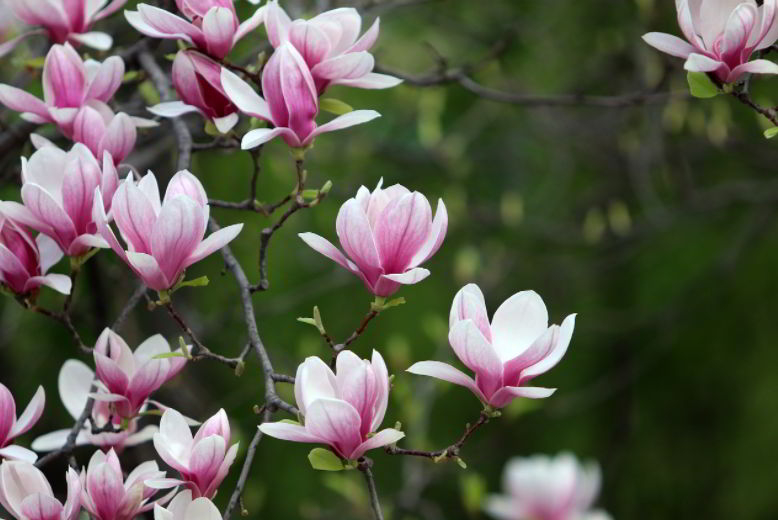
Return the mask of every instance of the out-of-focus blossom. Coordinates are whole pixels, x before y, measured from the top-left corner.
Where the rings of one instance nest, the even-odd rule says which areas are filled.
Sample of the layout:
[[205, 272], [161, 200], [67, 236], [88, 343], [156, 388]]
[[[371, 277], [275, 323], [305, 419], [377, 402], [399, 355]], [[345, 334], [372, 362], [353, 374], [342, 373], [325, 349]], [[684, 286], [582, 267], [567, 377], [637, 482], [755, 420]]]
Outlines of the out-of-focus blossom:
[[173, 63], [172, 72], [172, 80], [181, 101], [164, 102], [149, 108], [153, 114], [164, 117], [175, 117], [192, 112], [198, 112], [211, 121], [221, 133], [226, 133], [236, 125], [239, 119], [236, 106], [229, 100], [222, 86], [220, 76], [221, 66], [211, 59], [195, 51], [179, 51]]
[[160, 334], [152, 336], [139, 345], [134, 353], [122, 338], [107, 327], [98, 339], [93, 352], [98, 380], [105, 386], [107, 393], [97, 393], [97, 399], [109, 402], [118, 416], [128, 419], [135, 417], [145, 404], [150, 395], [179, 373], [186, 363], [186, 357], [158, 357], [172, 353], [168, 343]]
[[45, 58], [42, 77], [44, 97], [43, 101], [24, 90], [0, 83], [0, 102], [9, 108], [22, 113], [24, 119], [37, 123], [56, 123], [66, 137], [71, 138], [73, 134], [73, 124], [80, 109], [92, 102], [106, 103], [111, 99], [120, 86], [124, 72], [124, 64], [121, 58], [117, 56], [109, 57], [102, 63], [91, 60], [84, 62], [70, 44], [52, 46]]
[[[76, 45], [81, 44], [100, 50], [108, 50], [113, 45], [111, 36], [102, 32], [88, 32], [94, 23], [114, 13], [125, 4], [127, 0], [113, 0], [109, 4], [107, 0], [78, 1], [68, 0], [4, 0], [3, 11], [3, 19], [9, 18], [6, 13], [10, 10], [18, 19], [31, 26], [42, 28], [54, 43], [62, 44], [68, 42]], [[37, 29], [23, 34], [0, 46], [0, 56], [11, 51], [22, 39], [41, 31]]]
[[295, 381], [295, 397], [297, 405], [304, 418], [304, 425], [293, 424], [286, 422], [264, 423], [258, 427], [263, 433], [276, 438], [298, 442], [327, 444], [344, 459], [356, 460], [369, 450], [385, 446], [396, 442], [404, 437], [404, 433], [390, 427], [377, 432], [384, 418], [388, 403], [389, 381], [387, 368], [382, 357], [377, 351], [373, 351], [372, 361], [362, 360], [353, 352], [346, 350], [338, 355], [335, 374], [319, 357], [308, 357], [298, 368]]
[[75, 520], [80, 514], [81, 486], [78, 474], [70, 467], [66, 473], [67, 487], [67, 498], [64, 504], [55, 498], [51, 486], [42, 472], [31, 463], [24, 461], [4, 461], [0, 466], [0, 503], [11, 516], [18, 520]]
[[[0, 18], [0, 58], [12, 51], [21, 40], [27, 37], [30, 33], [17, 34], [21, 28], [21, 24], [13, 17], [9, 16], [4, 16]], [[0, 0], [0, 11], [4, 12], [9, 9], [7, 4], [7, 0]]]
[[230, 428], [227, 416], [223, 409], [203, 423], [193, 438], [187, 419], [174, 409], [166, 409], [160, 422], [159, 432], [155, 434], [153, 440], [156, 451], [163, 460], [180, 474], [181, 479], [164, 479], [148, 482], [149, 486], [163, 488], [185, 485], [191, 490], [192, 496], [212, 498], [227, 474], [237, 455], [239, 442], [230, 446]]
[[595, 463], [581, 464], [572, 454], [562, 453], [553, 458], [540, 455], [524, 458], [512, 458], [506, 466], [503, 478], [504, 495], [493, 495], [488, 498], [485, 504], [486, 511], [496, 518], [503, 520], [607, 520], [611, 517], [602, 511], [591, 509], [600, 489], [601, 479], [599, 466]]
[[242, 149], [254, 148], [278, 136], [282, 137], [290, 147], [308, 147], [318, 135], [367, 122], [381, 116], [378, 112], [371, 110], [356, 110], [340, 116], [318, 127], [315, 119], [319, 111], [318, 96], [313, 77], [302, 56], [288, 41], [276, 49], [263, 70], [262, 85], [263, 99], [250, 86], [231, 71], [222, 68], [221, 79], [224, 90], [231, 101], [244, 113], [272, 123], [275, 128], [263, 128], [252, 130], [245, 135], [242, 141]]
[[242, 23], [239, 22], [232, 0], [175, 0], [178, 8], [187, 20], [162, 9], [143, 3], [137, 4], [137, 11], [125, 11], [125, 17], [134, 28], [145, 35], [156, 38], [183, 40], [216, 59], [221, 60], [228, 54], [237, 42], [260, 25], [263, 20], [264, 7], [258, 9], [249, 19]]
[[105, 248], [109, 245], [98, 234], [96, 225], [92, 218], [95, 189], [99, 186], [105, 197], [98, 203], [110, 211], [111, 199], [117, 188], [119, 181], [118, 174], [111, 156], [107, 151], [103, 153], [102, 167], [85, 145], [77, 143], [68, 153], [54, 146], [44, 146], [35, 152], [28, 160], [22, 158], [22, 183], [21, 195], [24, 205], [13, 202], [0, 202], [0, 208], [6, 215], [47, 235], [69, 256], [76, 257], [83, 255], [92, 248]]
[[33, 397], [22, 414], [17, 419], [16, 412], [16, 404], [13, 396], [6, 386], [0, 383], [0, 458], [33, 462], [37, 460], [36, 454], [30, 450], [17, 445], [11, 444], [14, 439], [30, 430], [42, 415], [45, 404], [45, 395], [43, 387], [39, 386]]
[[362, 20], [357, 10], [353, 8], [340, 8], [324, 12], [309, 20], [300, 19], [292, 21], [276, 0], [270, 0], [265, 8], [265, 24], [270, 42], [276, 49], [286, 42], [290, 42], [302, 56], [310, 70], [318, 93], [322, 94], [328, 86], [337, 84], [368, 89], [378, 89], [389, 88], [397, 85], [403, 81], [391, 76], [372, 72], [375, 64], [374, 58], [368, 51], [375, 43], [379, 34], [379, 18], [360, 39]]
[[220, 520], [222, 517], [219, 511], [209, 498], [201, 497], [192, 500], [192, 492], [189, 490], [184, 490], [176, 495], [166, 508], [159, 505], [155, 505], [154, 512], [154, 520]]
[[382, 179], [372, 193], [364, 186], [360, 187], [355, 197], [348, 200], [340, 208], [336, 222], [336, 230], [340, 243], [348, 258], [336, 247], [324, 238], [312, 233], [303, 233], [299, 236], [312, 248], [357, 275], [375, 296], [386, 297], [396, 292], [401, 285], [414, 284], [424, 279], [431, 273], [426, 269], [419, 267], [437, 252], [445, 237], [448, 224], [448, 215], [443, 201], [439, 199], [434, 220], [428, 200], [418, 192], [412, 192], [398, 184], [382, 189]]
[[684, 67], [688, 71], [712, 73], [722, 84], [735, 82], [745, 73], [778, 74], [778, 65], [766, 59], [749, 60], [754, 52], [772, 46], [778, 39], [778, 19], [776, 15], [777, 0], [765, 0], [760, 7], [755, 0], [676, 0], [679, 24], [685, 40], [669, 34], [654, 32], [648, 33], [643, 36], [645, 42], [661, 51], [671, 55], [686, 59]]
[[[200, 181], [188, 171], [179, 171], [171, 180], [161, 203], [156, 177], [150, 172], [136, 184], [129, 178], [120, 185], [113, 198], [112, 211], [117, 226], [127, 244], [127, 250], [121, 246], [112, 230], [104, 213], [95, 217], [100, 233], [113, 249], [143, 281], [149, 287], [158, 291], [168, 290], [181, 280], [186, 268], [221, 248], [235, 238], [242, 228], [243, 224], [228, 226], [204, 238], [209, 218], [208, 198]], [[96, 190], [94, 199], [101, 200], [103, 196]], [[103, 205], [95, 203], [95, 211], [100, 211]]]
[[416, 363], [407, 370], [412, 373], [438, 378], [470, 389], [484, 404], [500, 409], [518, 397], [543, 398], [550, 396], [556, 389], [525, 386], [530, 380], [554, 367], [564, 355], [571, 339], [575, 322], [575, 314], [567, 316], [560, 326], [548, 324], [548, 313], [542, 298], [533, 291], [525, 291], [514, 294], [497, 309], [490, 324], [482, 292], [476, 284], [469, 284], [462, 288], [455, 296], [450, 314], [449, 342], [458, 358], [476, 374], [475, 380], [450, 365], [436, 361], [427, 361]]
[[32, 292], [45, 285], [63, 294], [70, 294], [72, 282], [68, 276], [59, 274], [46, 274], [48, 270], [62, 258], [63, 253], [55, 242], [45, 235], [38, 235], [35, 239], [22, 225], [7, 217], [3, 209], [8, 202], [0, 202], [0, 284], [18, 295], [23, 295]]
[[114, 450], [112, 449], [105, 453], [97, 451], [93, 454], [86, 470], [82, 470], [80, 477], [82, 488], [82, 505], [95, 520], [130, 520], [143, 513], [152, 509], [158, 503], [164, 503], [173, 496], [166, 496], [156, 500], [151, 500], [157, 490], [144, 486], [147, 480], [163, 478], [166, 472], [160, 471], [155, 461], [144, 462], [138, 466], [124, 478], [120, 462]]
[[[86, 423], [76, 438], [75, 445], [93, 445], [105, 450], [114, 449], [120, 453], [125, 447], [137, 445], [152, 439], [153, 435], [157, 430], [157, 426], [149, 425], [138, 431], [138, 419], [130, 420], [123, 429], [123, 419], [116, 413], [110, 402], [97, 399], [94, 404], [91, 420]], [[95, 373], [84, 363], [77, 360], [68, 360], [63, 365], [58, 378], [59, 394], [63, 404], [74, 420], [78, 420], [86, 406], [90, 394], [94, 394], [92, 386], [95, 382]], [[32, 449], [39, 452], [52, 451], [63, 447], [72, 428], [67, 428], [49, 433], [35, 439], [32, 444]], [[104, 431], [96, 434], [92, 434], [91, 425], [104, 430], [109, 423], [113, 425], [114, 431]]]

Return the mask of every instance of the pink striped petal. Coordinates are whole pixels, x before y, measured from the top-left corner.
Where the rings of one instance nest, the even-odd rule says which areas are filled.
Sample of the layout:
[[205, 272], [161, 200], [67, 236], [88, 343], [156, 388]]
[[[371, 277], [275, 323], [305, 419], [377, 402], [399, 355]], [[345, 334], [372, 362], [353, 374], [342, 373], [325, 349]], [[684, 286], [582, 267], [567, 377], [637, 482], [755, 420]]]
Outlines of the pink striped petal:
[[311, 434], [301, 425], [282, 422], [273, 422], [271, 423], [264, 423], [258, 426], [258, 429], [264, 434], [278, 439], [304, 443], [328, 443], [325, 439], [320, 438]]
[[502, 361], [506, 361], [512, 359], [523, 352], [548, 329], [548, 312], [542, 299], [535, 291], [523, 291], [513, 295], [498, 308], [493, 317], [491, 325], [492, 343], [496, 352]]
[[15, 438], [25, 433], [36, 424], [42, 415], [45, 405], [45, 393], [43, 387], [39, 386], [33, 397], [21, 415], [16, 420], [9, 434], [8, 438]]
[[221, 68], [221, 83], [228, 98], [237, 106], [240, 111], [249, 115], [255, 117], [268, 121], [272, 119], [267, 102], [257, 94], [255, 90], [238, 76], [225, 68]]
[[316, 128], [306, 140], [306, 144], [310, 142], [316, 137], [324, 133], [341, 130], [347, 128], [368, 122], [382, 116], [374, 110], [356, 110], [340, 116]]
[[467, 388], [477, 396], [481, 401], [485, 402], [486, 398], [476, 384], [475, 380], [454, 367], [445, 363], [434, 361], [424, 361], [415, 363], [405, 371], [415, 374], [432, 377], [458, 385]]
[[216, 7], [210, 9], [203, 19], [202, 24], [202, 29], [207, 47], [208, 53], [215, 58], [222, 59], [228, 54], [232, 47], [233, 37], [237, 29], [237, 21], [234, 12], [228, 8], [220, 7]]
[[692, 53], [696, 52], [695, 48], [687, 42], [675, 36], [663, 33], [655, 32], [644, 34], [642, 39], [649, 45], [667, 54], [682, 58], [687, 58]]
[[347, 459], [354, 460], [358, 459], [367, 451], [393, 444], [405, 437], [405, 433], [396, 429], [388, 428], [377, 433], [359, 445]]
[[306, 422], [306, 428], [310, 434], [325, 440], [342, 456], [346, 458], [363, 442], [360, 433], [361, 418], [359, 414], [355, 408], [347, 402], [337, 399], [322, 398], [314, 401], [307, 407]]
[[385, 89], [394, 87], [402, 83], [402, 79], [392, 76], [384, 74], [370, 72], [362, 77], [351, 79], [342, 79], [332, 82], [336, 84], [358, 88], [369, 89]]
[[503, 387], [494, 394], [489, 401], [490, 405], [497, 408], [501, 408], [506, 406], [512, 402], [515, 398], [521, 397], [533, 399], [540, 399], [550, 397], [557, 389], [553, 389], [538, 387]]
[[373, 70], [375, 63], [373, 56], [369, 53], [364, 51], [362, 52], [356, 52], [340, 55], [319, 63], [312, 67], [311, 72], [316, 78], [320, 78], [328, 80], [351, 79], [361, 78]]
[[336, 229], [341, 245], [347, 254], [365, 276], [370, 283], [375, 283], [382, 272], [380, 259], [371, 228], [366, 215], [359, 204], [355, 199], [350, 199], [340, 208], [336, 221]]
[[8, 85], [0, 84], [0, 103], [13, 110], [20, 112], [24, 112], [34, 114], [46, 121], [50, 121], [51, 117], [44, 102], [36, 97], [20, 89]]
[[502, 364], [496, 352], [483, 335], [472, 320], [464, 320], [456, 323], [449, 332], [449, 342], [459, 359], [469, 368], [475, 372], [479, 377], [484, 379], [484, 383], [491, 388], [501, 382], [502, 370]]
[[125, 69], [123, 60], [117, 56], [112, 56], [105, 60], [99, 67], [96, 74], [90, 81], [86, 97], [89, 99], [96, 99], [107, 103], [113, 96], [121, 85]]
[[147, 254], [128, 251], [126, 254], [130, 266], [147, 286], [157, 291], [170, 289], [174, 282], [167, 279], [153, 256]]
[[211, 234], [204, 240], [198, 244], [196, 248], [191, 254], [185, 262], [186, 267], [200, 261], [211, 254], [225, 246], [237, 237], [243, 228], [243, 224], [236, 224], [221, 229]]

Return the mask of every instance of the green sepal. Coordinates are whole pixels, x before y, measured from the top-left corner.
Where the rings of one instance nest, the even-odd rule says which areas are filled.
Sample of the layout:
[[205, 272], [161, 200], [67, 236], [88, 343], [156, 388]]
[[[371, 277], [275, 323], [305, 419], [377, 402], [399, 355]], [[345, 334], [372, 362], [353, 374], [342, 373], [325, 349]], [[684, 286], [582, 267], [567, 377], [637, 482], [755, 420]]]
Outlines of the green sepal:
[[345, 469], [343, 462], [336, 454], [329, 450], [324, 448], [314, 448], [309, 452], [308, 457], [310, 463], [313, 469], [323, 471], [340, 471]]

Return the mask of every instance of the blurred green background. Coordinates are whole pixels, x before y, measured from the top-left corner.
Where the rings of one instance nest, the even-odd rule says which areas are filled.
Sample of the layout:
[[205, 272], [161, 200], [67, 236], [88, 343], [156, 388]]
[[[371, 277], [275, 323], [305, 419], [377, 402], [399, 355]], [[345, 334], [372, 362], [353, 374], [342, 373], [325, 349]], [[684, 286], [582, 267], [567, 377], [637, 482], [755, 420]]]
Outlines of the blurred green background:
[[[390, 519], [485, 518], [478, 503], [485, 493], [499, 491], [501, 470], [508, 457], [566, 450], [601, 462], [604, 478], [600, 505], [616, 518], [775, 518], [778, 513], [776, 439], [778, 304], [775, 144], [761, 137], [766, 123], [731, 97], [692, 101], [681, 95], [661, 102], [619, 108], [526, 106], [483, 100], [454, 83], [422, 88], [406, 85], [385, 92], [335, 88], [329, 94], [357, 108], [376, 108], [384, 117], [366, 125], [321, 137], [306, 159], [311, 188], [333, 181], [332, 194], [318, 207], [295, 214], [274, 237], [269, 253], [270, 291], [254, 295], [260, 332], [278, 371], [291, 374], [305, 356], [330, 354], [315, 328], [296, 322], [318, 304], [329, 332], [342, 340], [355, 329], [372, 299], [357, 279], [305, 246], [295, 234], [309, 230], [335, 241], [334, 221], [339, 207], [361, 185], [400, 183], [446, 203], [450, 214], [449, 233], [441, 251], [426, 265], [433, 273], [425, 282], [401, 290], [408, 303], [381, 315], [353, 347], [365, 358], [374, 347], [383, 353], [395, 378], [385, 426], [400, 420], [408, 436], [402, 446], [433, 449], [449, 445], [479, 413], [479, 402], [463, 388], [403, 373], [412, 362], [428, 359], [455, 360], [446, 340], [449, 305], [459, 287], [474, 281], [484, 289], [490, 313], [509, 295], [531, 287], [544, 297], [554, 323], [573, 311], [580, 314], [568, 355], [537, 383], [560, 389], [543, 402], [518, 401], [474, 436], [461, 453], [469, 468], [372, 454], [382, 502]], [[363, 2], [366, 24], [380, 13], [382, 33], [374, 52], [381, 67], [421, 75], [435, 73], [442, 55], [450, 67], [481, 63], [474, 79], [487, 86], [513, 93], [614, 95], [687, 89], [681, 61], [658, 54], [639, 39], [648, 30], [678, 33], [672, 0], [572, 1], [468, 0], [386, 1]], [[305, 456], [312, 447], [268, 438], [261, 442], [244, 500], [251, 518], [369, 518], [366, 488], [358, 472], [326, 473], [312, 471]], [[65, 329], [5, 299], [0, 302], [0, 377], [24, 406], [40, 383], [47, 389], [46, 415], [24, 439], [73, 424], [57, 397], [56, 376], [64, 360], [78, 355]], [[205, 362], [190, 366], [158, 394], [158, 399], [202, 420], [224, 406], [242, 450], [216, 502], [225, 505], [257, 421], [251, 408], [262, 400], [263, 384], [257, 360], [252, 358], [241, 378], [225, 367]], [[247, 340], [234, 281], [215, 254], [191, 269], [190, 276], [209, 275], [211, 286], [176, 293], [176, 304], [207, 346], [226, 355], [237, 355]], [[130, 271], [109, 251], [91, 259], [75, 293], [76, 325], [90, 343], [113, 320], [137, 284]], [[243, 200], [247, 195], [252, 166], [248, 153], [196, 152], [192, 166], [212, 198]], [[169, 121], [143, 136], [129, 162], [166, 180], [174, 173], [175, 147]], [[258, 198], [274, 202], [294, 186], [294, 164], [284, 144], [277, 140], [264, 148]], [[259, 231], [271, 221], [258, 215], [213, 209], [220, 223], [247, 222], [233, 248], [255, 282]], [[163, 311], [138, 307], [121, 331], [132, 347], [157, 331], [176, 343], [179, 332]], [[38, 72], [23, 64], [46, 50], [34, 44], [2, 62], [3, 79], [40, 92]], [[18, 153], [30, 154], [29, 144], [2, 160], [2, 199], [18, 200]], [[776, 80], [758, 78], [751, 87], [757, 101], [777, 105]], [[233, 61], [248, 61], [265, 39], [262, 28], [233, 51]], [[107, 21], [121, 49], [138, 39], [118, 15]], [[124, 469], [155, 455], [150, 443], [123, 454]], [[124, 87], [117, 98], [139, 116], [143, 106], [134, 87]], [[281, 2], [306, 13], [345, 2]], [[208, 141], [198, 117], [186, 116], [199, 142]], [[505, 52], [484, 64], [482, 58], [498, 42], [507, 41]], [[157, 56], [175, 51], [175, 43], [164, 42]], [[60, 481], [64, 461], [47, 470]], [[237, 3], [244, 19], [254, 7], [243, 1]], [[76, 452], [83, 465], [91, 452], [85, 448]], [[47, 292], [42, 300], [56, 306], [59, 299]], [[289, 385], [280, 385], [287, 399], [294, 400]], [[3, 112], [7, 124], [16, 116]]]

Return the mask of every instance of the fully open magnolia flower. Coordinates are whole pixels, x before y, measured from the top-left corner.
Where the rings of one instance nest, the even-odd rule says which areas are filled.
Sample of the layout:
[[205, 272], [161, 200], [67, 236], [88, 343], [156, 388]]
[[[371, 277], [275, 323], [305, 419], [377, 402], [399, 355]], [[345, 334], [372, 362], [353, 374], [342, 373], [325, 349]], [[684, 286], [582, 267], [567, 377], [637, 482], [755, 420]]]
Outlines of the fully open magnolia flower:
[[68, 276], [60, 274], [47, 274], [48, 270], [62, 258], [63, 253], [55, 242], [45, 235], [39, 235], [35, 238], [20, 224], [9, 218], [4, 214], [3, 209], [7, 203], [0, 201], [0, 284], [18, 295], [24, 295], [35, 291], [42, 286], [47, 286], [63, 294], [70, 294], [72, 282]]
[[340, 8], [324, 12], [309, 20], [300, 19], [292, 21], [276, 0], [270, 0], [265, 8], [265, 24], [270, 42], [276, 48], [288, 41], [297, 49], [309, 67], [319, 94], [323, 93], [328, 86], [337, 84], [370, 89], [390, 88], [399, 84], [402, 80], [391, 76], [372, 72], [375, 64], [374, 58], [368, 51], [375, 43], [379, 34], [379, 19], [377, 19], [365, 34], [360, 38], [362, 20], [357, 10], [353, 8]]
[[118, 416], [128, 419], [134, 418], [143, 407], [150, 395], [179, 373], [186, 363], [186, 357], [156, 357], [172, 353], [168, 343], [160, 334], [152, 336], [139, 345], [134, 353], [122, 338], [107, 327], [98, 339], [93, 352], [97, 376], [107, 391], [98, 393], [96, 398], [110, 403]]
[[[15, 16], [28, 25], [42, 28], [53, 42], [61, 44], [68, 42], [75, 44], [83, 44], [99, 50], [109, 50], [112, 44], [111, 36], [102, 32], [88, 32], [92, 25], [96, 22], [111, 15], [123, 6], [127, 0], [96, 0], [73, 1], [69, 0], [4, 0], [7, 7]], [[38, 31], [30, 31], [19, 36], [0, 49], [0, 56], [8, 52], [25, 37], [34, 34]], [[7, 11], [4, 11], [3, 18], [7, 17]]]
[[192, 499], [192, 492], [189, 490], [184, 490], [176, 495], [167, 507], [165, 508], [157, 504], [154, 508], [154, 520], [221, 520], [222, 515], [210, 499], [203, 497]]
[[250, 131], [242, 139], [242, 149], [254, 148], [280, 135], [291, 148], [308, 147], [316, 137], [324, 133], [339, 130], [370, 121], [381, 116], [378, 112], [371, 110], [356, 110], [340, 116], [320, 126], [316, 123], [315, 119], [319, 111], [318, 95], [313, 76], [300, 53], [290, 43], [286, 42], [276, 49], [263, 70], [261, 83], [264, 99], [255, 92], [252, 87], [226, 68], [222, 68], [221, 77], [222, 85], [230, 100], [244, 113], [271, 123], [275, 128], [261, 128]]
[[0, 503], [12, 517], [18, 520], [75, 520], [79, 516], [81, 505], [81, 485], [78, 474], [73, 468], [69, 468], [66, 474], [67, 486], [67, 498], [64, 504], [55, 498], [52, 488], [46, 478], [40, 470], [30, 463], [25, 461], [4, 461], [0, 466]]
[[601, 478], [599, 468], [596, 463], [581, 464], [572, 454], [562, 453], [553, 458], [540, 455], [524, 458], [512, 458], [506, 466], [503, 478], [504, 495], [492, 495], [486, 500], [485, 508], [491, 515], [502, 520], [606, 520], [610, 518], [605, 512], [591, 509], [600, 489]]
[[183, 40], [209, 55], [220, 60], [226, 56], [237, 42], [260, 25], [263, 20], [264, 7], [258, 9], [249, 19], [242, 23], [238, 19], [232, 0], [175, 0], [178, 8], [187, 20], [162, 9], [143, 3], [137, 4], [137, 11], [125, 11], [125, 17], [134, 28], [145, 35], [156, 38]]
[[377, 431], [383, 421], [387, 408], [390, 387], [387, 368], [381, 355], [375, 350], [371, 361], [363, 360], [347, 349], [338, 355], [335, 374], [319, 357], [308, 357], [298, 368], [295, 380], [295, 400], [304, 420], [304, 426], [287, 422], [262, 423], [259, 428], [263, 433], [276, 438], [298, 442], [326, 444], [345, 460], [358, 460], [366, 451], [392, 444], [403, 438], [404, 433], [391, 427]]
[[455, 295], [450, 314], [449, 342], [458, 358], [476, 374], [475, 380], [450, 365], [436, 361], [419, 362], [408, 368], [408, 372], [435, 377], [470, 389], [484, 404], [500, 409], [518, 397], [543, 398], [550, 396], [556, 389], [524, 386], [530, 380], [554, 367], [561, 359], [566, 351], [572, 336], [576, 314], [569, 315], [560, 326], [548, 324], [548, 313], [542, 298], [533, 291], [525, 291], [514, 294], [497, 309], [490, 324], [482, 292], [476, 284], [468, 284]]
[[[185, 269], [221, 248], [234, 239], [242, 229], [243, 224], [228, 226], [204, 238], [209, 219], [208, 198], [200, 181], [186, 170], [176, 173], [169, 183], [163, 201], [160, 201], [159, 189], [154, 174], [150, 172], [136, 184], [130, 177], [120, 185], [113, 198], [112, 209], [115, 222], [127, 245], [127, 249], [121, 246], [109, 224], [101, 204], [95, 203], [95, 221], [102, 236], [119, 256], [142, 280], [147, 286], [158, 291], [168, 290], [182, 279]], [[102, 200], [100, 191], [95, 190], [95, 201]]]
[[22, 414], [17, 419], [16, 412], [16, 404], [13, 396], [6, 386], [0, 383], [0, 458], [8, 459], [23, 460], [34, 463], [38, 458], [34, 452], [20, 446], [11, 444], [15, 438], [27, 432], [39, 419], [43, 412], [45, 404], [45, 395], [43, 387], [39, 386], [36, 392]]
[[337, 248], [321, 236], [311, 233], [303, 233], [299, 235], [308, 245], [358, 276], [372, 293], [380, 297], [390, 296], [403, 285], [418, 283], [430, 274], [428, 270], [419, 266], [433, 256], [441, 246], [446, 234], [448, 223], [447, 211], [443, 201], [439, 199], [434, 220], [428, 200], [418, 192], [412, 192], [398, 184], [383, 189], [381, 179], [372, 194], [365, 186], [360, 187], [356, 196], [345, 202], [339, 210], [336, 222], [336, 229], [339, 240], [348, 258]]
[[71, 138], [73, 134], [73, 123], [80, 108], [93, 101], [105, 103], [111, 99], [120, 86], [124, 72], [124, 63], [119, 56], [111, 56], [102, 63], [91, 60], [84, 62], [71, 45], [53, 45], [45, 58], [42, 78], [44, 99], [41, 100], [21, 89], [0, 83], [0, 102], [9, 108], [22, 113], [24, 119], [37, 123], [56, 123], [66, 137]]
[[183, 114], [194, 112], [200, 113], [214, 124], [221, 133], [226, 133], [236, 125], [239, 119], [237, 109], [227, 96], [222, 86], [220, 77], [221, 65], [197, 51], [185, 50], [178, 52], [173, 63], [172, 72], [172, 82], [181, 100], [161, 103], [149, 108], [150, 113], [163, 117], [177, 117]]
[[223, 409], [203, 423], [193, 438], [186, 418], [174, 409], [168, 409], [164, 413], [160, 422], [159, 432], [155, 434], [153, 439], [155, 448], [162, 459], [180, 474], [181, 479], [162, 479], [147, 482], [149, 486], [162, 489], [182, 485], [187, 486], [195, 497], [213, 497], [227, 474], [237, 455], [239, 443], [229, 446], [231, 433], [227, 415]]
[[158, 503], [165, 503], [172, 495], [162, 497], [157, 500], [151, 500], [157, 490], [146, 487], [145, 481], [164, 477], [165, 471], [160, 471], [155, 461], [144, 462], [129, 473], [125, 480], [119, 459], [113, 449], [105, 453], [97, 451], [93, 454], [86, 469], [81, 472], [80, 479], [82, 487], [82, 504], [94, 520], [131, 520], [137, 516], [150, 510]]
[[[120, 453], [125, 447], [137, 445], [152, 439], [153, 435], [157, 430], [157, 426], [149, 425], [138, 431], [138, 419], [130, 420], [123, 429], [123, 420], [116, 413], [110, 402], [95, 399], [91, 420], [86, 423], [76, 437], [75, 445], [93, 445], [105, 450], [114, 449]], [[61, 401], [74, 420], [78, 420], [86, 406], [89, 396], [94, 394], [95, 373], [84, 363], [77, 360], [67, 360], [61, 368], [58, 379], [58, 388]], [[61, 448], [67, 440], [71, 427], [46, 434], [35, 439], [32, 444], [32, 449], [39, 452], [53, 451]], [[116, 430], [92, 434], [91, 425], [99, 429], [105, 428], [110, 422]]]
[[97, 202], [109, 212], [111, 205], [111, 199], [119, 184], [118, 174], [110, 154], [105, 151], [101, 165], [84, 145], [77, 143], [68, 153], [54, 146], [44, 146], [38, 150], [27, 160], [22, 158], [22, 184], [21, 195], [24, 206], [14, 202], [0, 202], [0, 208], [4, 213], [50, 237], [68, 256], [77, 257], [83, 255], [92, 248], [104, 248], [109, 246], [100, 236], [92, 216], [95, 189], [100, 187], [103, 198]]
[[679, 26], [686, 40], [669, 34], [653, 32], [644, 35], [643, 39], [650, 45], [665, 53], [686, 59], [685, 70], [711, 73], [722, 83], [736, 82], [744, 73], [778, 74], [778, 65], [766, 59], [749, 60], [754, 52], [771, 46], [778, 40], [778, 20], [776, 16], [777, 0], [765, 0], [760, 7], [755, 0], [676, 0]]

